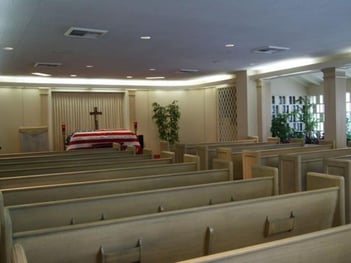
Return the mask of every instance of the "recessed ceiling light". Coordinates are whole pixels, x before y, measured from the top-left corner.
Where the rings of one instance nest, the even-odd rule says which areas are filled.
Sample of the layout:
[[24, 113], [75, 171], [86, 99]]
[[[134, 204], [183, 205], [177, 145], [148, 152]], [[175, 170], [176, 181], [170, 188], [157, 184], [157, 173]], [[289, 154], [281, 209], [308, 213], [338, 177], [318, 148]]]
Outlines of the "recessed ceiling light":
[[11, 51], [15, 48], [11, 47], [7, 46], [9, 47], [4, 47], [3, 49], [7, 51]]
[[75, 74], [71, 74], [70, 77], [77, 77], [77, 75]]
[[232, 43], [227, 43], [229, 44], [225, 44], [225, 47], [230, 48], [230, 47], [234, 47], [236, 45]]
[[156, 71], [156, 69], [154, 68], [149, 68], [149, 71]]
[[144, 36], [140, 36], [140, 39], [143, 40], [150, 40], [151, 38], [151, 36], [146, 35]]
[[38, 72], [33, 72], [32, 75], [40, 76], [47, 77], [51, 76], [51, 74], [49, 74]]
[[134, 76], [129, 76], [131, 75], [125, 77], [128, 79], [132, 79], [133, 77]]
[[93, 68], [95, 66], [91, 65], [86, 65], [86, 68]]
[[155, 76], [151, 77], [147, 77], [144, 79], [153, 80], [159, 79], [163, 79], [166, 77], [162, 76]]

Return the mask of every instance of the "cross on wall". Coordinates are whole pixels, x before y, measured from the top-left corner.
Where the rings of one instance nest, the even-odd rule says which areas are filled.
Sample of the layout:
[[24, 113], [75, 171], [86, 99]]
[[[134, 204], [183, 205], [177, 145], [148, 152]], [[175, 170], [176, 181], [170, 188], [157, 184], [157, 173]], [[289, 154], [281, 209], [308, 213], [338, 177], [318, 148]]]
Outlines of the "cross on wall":
[[99, 112], [97, 108], [98, 107], [94, 107], [94, 111], [89, 113], [91, 114], [89, 115], [94, 115], [94, 120], [95, 130], [98, 130], [99, 129], [97, 115], [102, 115], [102, 112]]

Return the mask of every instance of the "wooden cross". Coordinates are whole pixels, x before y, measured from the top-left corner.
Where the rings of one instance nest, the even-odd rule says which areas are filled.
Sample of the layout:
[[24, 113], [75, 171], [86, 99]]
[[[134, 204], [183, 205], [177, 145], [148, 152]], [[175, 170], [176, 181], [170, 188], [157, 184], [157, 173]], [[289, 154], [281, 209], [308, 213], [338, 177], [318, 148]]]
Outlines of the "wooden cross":
[[102, 115], [102, 112], [99, 112], [97, 108], [98, 107], [94, 107], [94, 111], [89, 113], [91, 114], [89, 115], [94, 115], [95, 130], [98, 130], [99, 129], [98, 124], [97, 115]]

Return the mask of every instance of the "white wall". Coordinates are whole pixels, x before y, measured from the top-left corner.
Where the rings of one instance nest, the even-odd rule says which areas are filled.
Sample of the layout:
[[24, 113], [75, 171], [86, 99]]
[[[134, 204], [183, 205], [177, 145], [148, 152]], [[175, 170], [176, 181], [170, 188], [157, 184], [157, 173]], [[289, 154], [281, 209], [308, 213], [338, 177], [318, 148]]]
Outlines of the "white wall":
[[19, 127], [28, 126], [40, 126], [41, 119], [40, 106], [41, 108], [40, 97], [40, 90], [35, 88], [11, 87], [1, 87], [0, 90], [0, 143], [1, 148], [0, 153], [8, 153], [19, 152], [21, 148], [20, 147], [19, 133], [18, 131]]

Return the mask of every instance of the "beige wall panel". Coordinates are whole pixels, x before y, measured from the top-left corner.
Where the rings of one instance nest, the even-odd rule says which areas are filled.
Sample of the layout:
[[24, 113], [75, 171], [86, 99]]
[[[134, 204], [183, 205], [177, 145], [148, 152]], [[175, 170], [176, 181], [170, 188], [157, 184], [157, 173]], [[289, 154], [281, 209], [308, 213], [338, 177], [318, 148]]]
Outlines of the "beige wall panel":
[[0, 136], [0, 144], [1, 148], [0, 153], [11, 153], [20, 151], [20, 143], [18, 129], [24, 126], [40, 126], [40, 94], [38, 89], [32, 88], [25, 88], [25, 89], [13, 87], [4, 87], [0, 89], [0, 119], [1, 123]]
[[179, 124], [180, 128], [179, 136], [182, 143], [193, 143], [211, 141], [216, 140], [216, 104], [215, 89], [201, 89], [197, 90], [165, 91], [136, 91], [136, 113], [138, 124], [138, 133], [144, 135], [145, 147], [152, 149], [154, 153], [159, 153], [159, 141], [157, 128], [152, 119], [152, 103], [156, 102], [162, 105], [170, 104], [173, 100], [177, 100], [180, 108], [181, 116]]

